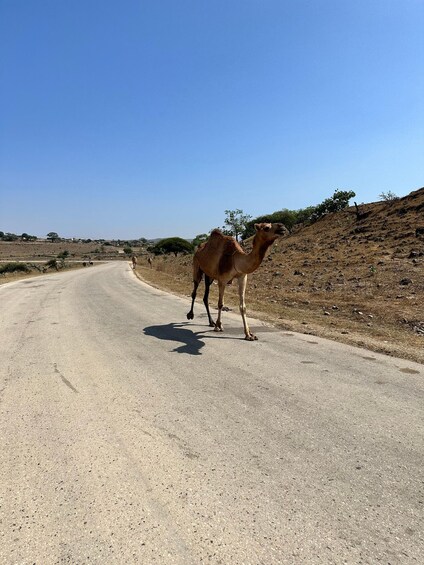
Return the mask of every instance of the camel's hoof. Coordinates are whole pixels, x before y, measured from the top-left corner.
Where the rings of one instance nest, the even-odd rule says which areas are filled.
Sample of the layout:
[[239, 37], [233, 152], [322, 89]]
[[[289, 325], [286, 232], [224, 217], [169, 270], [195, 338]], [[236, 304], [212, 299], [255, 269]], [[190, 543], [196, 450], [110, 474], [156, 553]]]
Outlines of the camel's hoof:
[[252, 334], [248, 334], [250, 335], [246, 335], [245, 340], [249, 341], [253, 341], [258, 340], [257, 336], [256, 336]]
[[217, 326], [215, 323], [214, 331], [217, 332], [223, 332], [223, 327], [221, 326]]
[[188, 314], [187, 312], [187, 318], [188, 320], [192, 320], [194, 317], [194, 316], [193, 312], [189, 312]]
[[215, 327], [215, 323], [212, 321], [210, 321], [209, 324], [210, 327]]

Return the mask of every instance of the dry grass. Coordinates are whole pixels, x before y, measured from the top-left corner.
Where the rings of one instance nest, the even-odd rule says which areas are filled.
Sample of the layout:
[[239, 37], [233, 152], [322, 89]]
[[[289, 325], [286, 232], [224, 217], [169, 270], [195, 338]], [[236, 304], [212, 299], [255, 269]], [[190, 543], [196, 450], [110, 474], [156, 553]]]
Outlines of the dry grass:
[[[261, 318], [283, 328], [326, 337], [424, 363], [424, 188], [396, 202], [370, 204], [360, 207], [364, 217], [358, 220], [354, 208], [328, 216], [313, 225], [305, 227], [276, 243], [258, 270], [249, 277], [246, 301], [250, 315]], [[191, 257], [168, 257], [155, 258], [153, 270], [142, 260], [137, 269], [140, 276], [149, 283], [174, 293], [189, 296], [192, 290], [191, 273]], [[225, 298], [226, 305], [238, 311], [237, 284], [227, 287]], [[211, 306], [217, 304], [217, 287], [213, 284], [210, 297]], [[200, 288], [195, 313], [203, 310], [201, 300], [204, 289]]]

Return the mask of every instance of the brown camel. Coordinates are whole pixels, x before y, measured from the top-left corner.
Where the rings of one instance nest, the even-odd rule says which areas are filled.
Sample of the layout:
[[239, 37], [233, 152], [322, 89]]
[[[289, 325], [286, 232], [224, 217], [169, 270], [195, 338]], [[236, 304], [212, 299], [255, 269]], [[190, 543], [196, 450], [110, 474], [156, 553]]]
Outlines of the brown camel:
[[[223, 235], [218, 229], [213, 230], [209, 238], [205, 243], [201, 244], [195, 253], [193, 261], [193, 279], [194, 285], [191, 308], [187, 315], [188, 320], [194, 319], [193, 309], [198, 287], [204, 274], [205, 278], [205, 292], [203, 300], [209, 320], [209, 325], [217, 331], [223, 331], [221, 317], [225, 288], [233, 279], [237, 279], [239, 287], [239, 307], [243, 322], [246, 341], [252, 341], [258, 338], [250, 332], [246, 317], [245, 293], [247, 280], [247, 275], [255, 271], [260, 265], [267, 250], [280, 235], [289, 233], [283, 224], [277, 223], [261, 223], [255, 225], [256, 234], [253, 240], [253, 250], [247, 254], [233, 237]], [[210, 313], [208, 299], [210, 286], [215, 278], [218, 282], [219, 287], [218, 316], [215, 324]]]

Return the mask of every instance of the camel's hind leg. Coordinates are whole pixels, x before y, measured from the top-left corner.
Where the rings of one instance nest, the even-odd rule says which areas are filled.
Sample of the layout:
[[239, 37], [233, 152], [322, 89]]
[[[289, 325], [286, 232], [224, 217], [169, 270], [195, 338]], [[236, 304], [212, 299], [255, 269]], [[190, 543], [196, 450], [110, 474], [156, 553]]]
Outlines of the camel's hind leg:
[[196, 261], [193, 265], [193, 283], [194, 285], [192, 295], [191, 294], [192, 299], [191, 308], [187, 315], [187, 319], [192, 320], [194, 317], [194, 303], [196, 298], [197, 292], [198, 287], [201, 281], [203, 276], [203, 272], [200, 268]]
[[205, 291], [203, 300], [207, 313], [209, 321], [209, 325], [212, 327], [215, 327], [215, 324], [211, 316], [209, 306], [209, 302], [208, 300], [210, 287], [213, 281], [214, 280], [205, 274]]
[[243, 275], [238, 279], [239, 289], [239, 306], [244, 328], [245, 335], [245, 339], [249, 341], [253, 341], [258, 339], [250, 330], [246, 317], [245, 293], [247, 281], [247, 275]]
[[223, 328], [221, 320], [222, 311], [224, 303], [224, 296], [226, 285], [227, 284], [220, 282], [222, 281], [218, 281], [219, 287], [218, 311], [218, 317], [215, 326], [215, 331], [219, 332], [223, 332]]

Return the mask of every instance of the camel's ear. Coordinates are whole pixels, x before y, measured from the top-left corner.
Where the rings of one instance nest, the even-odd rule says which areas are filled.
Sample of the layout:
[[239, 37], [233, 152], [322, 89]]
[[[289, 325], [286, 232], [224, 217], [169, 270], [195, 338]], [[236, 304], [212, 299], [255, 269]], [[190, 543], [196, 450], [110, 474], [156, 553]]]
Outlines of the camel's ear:
[[256, 231], [260, 230], [260, 226], [261, 228], [260, 224], [254, 224], [254, 227]]

